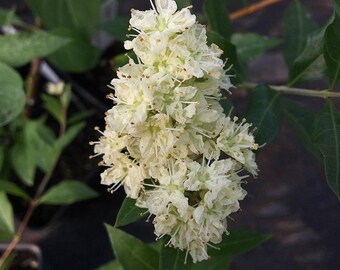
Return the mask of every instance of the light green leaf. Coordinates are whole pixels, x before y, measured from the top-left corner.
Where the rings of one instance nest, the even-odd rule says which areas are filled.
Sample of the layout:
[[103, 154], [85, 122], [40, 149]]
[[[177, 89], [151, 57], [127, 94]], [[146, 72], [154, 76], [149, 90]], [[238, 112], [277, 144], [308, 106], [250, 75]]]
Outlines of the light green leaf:
[[13, 120], [20, 114], [24, 107], [25, 103], [25, 96], [23, 88], [23, 82], [19, 74], [15, 70], [8, 66], [0, 62], [0, 75], [1, 73], [0, 80], [0, 127], [5, 125]]
[[248, 231], [241, 229], [232, 229], [229, 235], [224, 235], [222, 242], [218, 246], [220, 250], [214, 249], [210, 249], [209, 252], [212, 256], [225, 256], [229, 257], [237, 255], [248, 251], [261, 244], [270, 238], [270, 236], [266, 234], [255, 232]]
[[255, 33], [236, 33], [238, 34], [233, 34], [231, 38], [231, 42], [236, 46], [237, 54], [240, 61], [246, 64], [260, 56], [268, 50], [273, 48], [277, 46], [281, 43], [281, 40], [274, 38], [269, 38], [261, 36]]
[[106, 225], [110, 240], [115, 253], [116, 257], [125, 270], [159, 270], [159, 256], [157, 252], [152, 248], [147, 245], [137, 238], [123, 231], [111, 226]]
[[117, 17], [110, 21], [104, 23], [101, 27], [101, 29], [113, 36], [116, 40], [123, 42], [126, 40], [127, 40], [127, 36], [129, 23], [130, 18], [121, 16], [122, 17]]
[[20, 19], [20, 18], [15, 15], [15, 9], [6, 10], [2, 9], [0, 9], [0, 26], [9, 25], [22, 25], [23, 23]]
[[71, 86], [72, 85], [68, 84], [66, 86], [65, 84], [64, 90], [60, 98], [61, 103], [63, 108], [66, 109], [68, 108], [71, 102], [72, 98], [72, 93]]
[[125, 198], [117, 216], [115, 224], [115, 227], [119, 227], [127, 225], [136, 221], [142, 218], [146, 215], [145, 214], [146, 210], [138, 207], [134, 204], [137, 202], [133, 199], [129, 198]]
[[300, 139], [301, 144], [309, 151], [315, 155], [319, 160], [322, 160], [322, 156], [320, 152], [314, 144], [312, 136], [314, 124], [316, 116], [316, 113], [310, 110], [305, 107], [301, 106], [294, 102], [286, 99], [281, 103], [281, 106], [287, 119], [291, 125], [295, 128]]
[[330, 89], [333, 89], [340, 78], [340, 14], [339, 16], [335, 16], [331, 24], [328, 25], [325, 32], [324, 41], [324, 54], [327, 66], [327, 72], [329, 76], [330, 80]]
[[247, 121], [252, 123], [256, 129], [254, 133], [255, 137], [257, 143], [261, 145], [265, 143], [269, 143], [275, 137], [279, 130], [280, 124], [280, 116], [278, 108], [280, 96], [280, 93], [272, 90], [266, 86], [259, 86], [252, 90], [250, 96], [250, 100], [246, 110], [245, 117]]
[[306, 45], [304, 49], [294, 62], [289, 72], [289, 79], [288, 81], [290, 86], [293, 85], [302, 80], [318, 79], [322, 77], [324, 72], [326, 68], [325, 60], [323, 54], [323, 46], [324, 28], [322, 30], [312, 33], [308, 36]]
[[328, 184], [335, 193], [340, 200], [340, 114], [333, 105], [332, 101], [328, 100], [323, 110], [319, 113], [315, 122], [313, 137], [316, 145], [322, 154], [326, 176]]
[[176, 0], [176, 1], [178, 8], [179, 9], [187, 7], [191, 5], [191, 0]]
[[189, 260], [185, 263], [186, 255], [186, 251], [182, 251], [179, 249], [174, 249], [176, 248], [166, 246], [163, 244], [160, 257], [160, 270], [182, 270], [191, 269], [192, 261], [191, 259]]
[[11, 204], [6, 195], [4, 192], [0, 191], [0, 236], [1, 234], [0, 240], [5, 240], [14, 235], [15, 230], [14, 225], [14, 221], [13, 210]]
[[58, 205], [66, 205], [85, 200], [94, 198], [98, 196], [98, 193], [89, 187], [85, 184], [79, 181], [65, 180], [60, 183], [56, 185], [51, 188], [43, 195], [39, 201], [39, 204]]
[[0, 61], [4, 62], [15, 67], [21, 66], [26, 64], [30, 62], [33, 58], [45, 57], [56, 51], [67, 44], [70, 40], [66, 38], [50, 34], [42, 31], [38, 31], [33, 34], [23, 33], [18, 33], [11, 35], [0, 36]]
[[224, 38], [228, 40], [230, 39], [231, 33], [231, 23], [228, 16], [227, 1], [225, 0], [205, 0], [204, 3], [204, 8], [206, 15], [208, 19], [208, 26], [210, 30], [215, 32], [219, 34]]
[[62, 105], [57, 97], [45, 94], [42, 95], [43, 104], [44, 108], [61, 124], [64, 124], [65, 121], [63, 113], [63, 109]]
[[67, 28], [75, 31], [90, 40], [94, 32], [99, 21], [100, 8], [103, 0], [81, 1], [77, 0], [29, 0], [27, 2], [29, 6], [37, 16], [39, 16], [45, 26], [46, 25], [49, 29], [60, 28]]
[[30, 200], [31, 198], [19, 187], [14, 183], [8, 181], [2, 180], [0, 180], [0, 191], [6, 192], [8, 194], [16, 196], [22, 198], [26, 200]]
[[114, 260], [96, 269], [97, 270], [124, 270], [124, 269], [121, 265], [118, 260]]
[[63, 38], [67, 38], [71, 40], [66, 46], [49, 56], [48, 60], [49, 59], [52, 63], [63, 71], [79, 73], [80, 72], [84, 72], [94, 67], [98, 62], [100, 54], [100, 51], [96, 48], [92, 46], [91, 42], [85, 39], [77, 32], [64, 28], [60, 28], [50, 31], [54, 34]]
[[294, 62], [297, 57], [298, 57], [305, 47], [308, 35], [312, 32], [316, 30], [316, 25], [308, 12], [298, 0], [294, 0], [290, 5], [285, 13], [283, 21], [283, 30], [285, 39], [284, 54], [285, 59], [288, 66], [290, 68]]

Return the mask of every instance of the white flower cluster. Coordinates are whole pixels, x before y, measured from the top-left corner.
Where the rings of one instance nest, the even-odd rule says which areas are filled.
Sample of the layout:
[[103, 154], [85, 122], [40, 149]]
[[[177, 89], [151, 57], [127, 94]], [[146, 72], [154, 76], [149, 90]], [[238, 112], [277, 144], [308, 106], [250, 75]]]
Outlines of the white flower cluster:
[[[106, 113], [106, 126], [99, 141], [95, 143], [95, 153], [103, 156], [102, 164], [108, 168], [101, 175], [103, 184], [110, 186], [109, 190], [113, 191], [123, 186], [128, 196], [137, 200], [137, 206], [148, 209], [149, 213], [154, 216], [153, 222], [157, 237], [170, 236], [169, 245], [189, 252], [195, 262], [208, 259], [207, 246], [219, 243], [226, 228], [226, 217], [239, 209], [239, 201], [245, 197], [246, 193], [241, 186], [246, 175], [239, 173], [245, 170], [256, 176], [257, 168], [253, 151], [257, 146], [250, 131], [250, 124], [225, 116], [219, 101], [222, 89], [228, 90], [232, 86], [229, 77], [223, 69], [225, 63], [219, 58], [223, 52], [214, 44], [208, 46], [205, 27], [196, 22], [196, 17], [190, 13], [190, 6], [178, 11], [175, 0], [156, 0], [151, 10], [145, 11], [132, 10], [131, 29], [137, 32], [131, 41], [125, 41], [125, 48], [133, 50], [139, 60], [136, 64], [131, 58], [128, 64], [118, 70], [118, 78], [111, 81], [116, 93], [109, 95], [116, 105]], [[219, 160], [222, 153], [228, 158]]]

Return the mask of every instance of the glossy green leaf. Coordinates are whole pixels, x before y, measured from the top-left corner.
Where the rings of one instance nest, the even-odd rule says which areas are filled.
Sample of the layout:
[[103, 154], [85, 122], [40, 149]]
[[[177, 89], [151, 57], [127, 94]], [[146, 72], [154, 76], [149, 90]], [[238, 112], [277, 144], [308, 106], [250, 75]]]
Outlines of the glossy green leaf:
[[67, 180], [60, 183], [54, 186], [47, 191], [43, 195], [39, 201], [40, 204], [55, 205], [66, 205], [85, 200], [94, 198], [98, 196], [98, 193], [89, 187], [85, 184], [79, 181], [75, 181]]
[[0, 127], [5, 125], [13, 120], [20, 114], [24, 107], [25, 103], [25, 96], [23, 88], [23, 82], [19, 74], [15, 70], [8, 66], [0, 62], [0, 75], [1, 73], [0, 80]]
[[22, 198], [26, 200], [30, 200], [30, 197], [19, 187], [15, 184], [15, 183], [3, 180], [0, 180], [0, 191], [6, 192], [8, 194]]
[[317, 28], [315, 23], [308, 12], [298, 0], [293, 0], [285, 13], [283, 20], [283, 30], [285, 39], [284, 54], [285, 59], [288, 67], [292, 66], [295, 60], [301, 53], [305, 47], [307, 40], [308, 35], [312, 32]]
[[228, 16], [227, 2], [229, 1], [225, 0], [205, 0], [204, 3], [204, 8], [206, 15], [208, 19], [208, 26], [210, 30], [215, 32], [219, 34], [224, 38], [228, 40], [230, 39], [231, 33], [231, 23]]
[[70, 40], [64, 37], [60, 37], [43, 31], [38, 31], [33, 34], [23, 33], [18, 33], [11, 35], [0, 36], [0, 61], [4, 62], [15, 67], [21, 66], [26, 64], [30, 62], [33, 58], [40, 57], [45, 57], [51, 54], [67, 44]]
[[115, 253], [116, 257], [125, 270], [136, 270], [134, 269], [143, 270], [159, 270], [159, 256], [157, 252], [139, 239], [123, 231], [111, 226], [106, 225], [106, 229], [107, 229], [112, 246]]
[[176, 248], [165, 246], [163, 243], [163, 245], [160, 256], [160, 270], [182, 270], [191, 269], [192, 261], [191, 259], [187, 259], [185, 263], [186, 257], [186, 251], [182, 251], [179, 249], [174, 249]]
[[279, 130], [280, 124], [280, 116], [278, 108], [280, 97], [280, 93], [272, 90], [266, 86], [259, 86], [252, 90], [250, 96], [250, 100], [246, 110], [245, 117], [247, 121], [252, 123], [256, 129], [254, 133], [255, 137], [257, 143], [261, 145], [265, 143], [269, 143], [275, 137]]
[[316, 117], [316, 113], [312, 111], [307, 108], [287, 99], [280, 103], [285, 115], [285, 116], [289, 122], [297, 132], [301, 143], [308, 151], [312, 153], [320, 160], [322, 160], [322, 156], [321, 154], [315, 145], [313, 141], [312, 135], [314, 126], [314, 122]]
[[334, 17], [333, 21], [327, 27], [325, 32], [324, 41], [324, 54], [327, 66], [327, 72], [329, 76], [330, 80], [330, 88], [333, 89], [340, 78], [340, 15]]
[[255, 33], [236, 33], [238, 34], [233, 34], [231, 38], [231, 42], [236, 46], [237, 54], [240, 61], [247, 64], [251, 61], [255, 59], [260, 56], [268, 50], [273, 48], [277, 46], [281, 43], [281, 40], [274, 38], [269, 38], [259, 35]]
[[124, 269], [121, 265], [118, 260], [114, 260], [96, 269], [97, 270], [124, 270]]
[[293, 85], [298, 82], [302, 80], [318, 79], [322, 77], [324, 72], [326, 68], [325, 60], [323, 54], [323, 48], [324, 40], [323, 42], [324, 32], [324, 28], [322, 30], [312, 33], [308, 37], [307, 42], [304, 49], [294, 62], [289, 72], [289, 79], [288, 81], [289, 85]]
[[336, 109], [332, 103], [332, 101], [328, 100], [323, 110], [319, 113], [315, 122], [315, 127], [313, 135], [314, 140], [316, 145], [319, 149], [323, 156], [324, 167], [328, 184], [335, 193], [340, 200], [340, 112], [336, 110]]
[[115, 224], [115, 227], [119, 227], [127, 225], [139, 220], [140, 219], [144, 217], [145, 215], [146, 210], [138, 207], [134, 204], [137, 202], [133, 199], [129, 198], [125, 198], [117, 216]]
[[46, 25], [49, 29], [60, 28], [67, 28], [81, 34], [89, 40], [92, 36], [94, 32], [99, 21], [100, 8], [103, 0], [80, 1], [76, 0], [26, 0], [29, 6], [37, 16], [39, 16], [45, 26]]
[[14, 233], [15, 230], [14, 225], [14, 219], [13, 210], [11, 204], [6, 195], [3, 191], [0, 191], [0, 240], [6, 240], [6, 238], [11, 237]]
[[117, 17], [112, 20], [105, 23], [101, 26], [101, 29], [113, 36], [116, 40], [123, 42], [123, 41], [127, 40], [128, 29], [130, 17], [126, 17], [120, 16], [121, 17]]
[[86, 71], [94, 67], [98, 63], [100, 52], [98, 49], [92, 46], [91, 42], [85, 39], [77, 32], [65, 28], [55, 29], [50, 32], [63, 38], [68, 38], [70, 41], [66, 46], [49, 56], [50, 62], [59, 68], [64, 71], [77, 73]]
[[6, 10], [2, 9], [0, 9], [0, 26], [9, 25], [22, 25], [23, 23], [20, 19], [20, 18], [15, 15], [15, 9]]
[[68, 84], [66, 86], [65, 84], [64, 90], [60, 98], [61, 103], [63, 108], [66, 109], [68, 108], [71, 102], [72, 98], [72, 93], [71, 86], [72, 85]]
[[176, 0], [176, 1], [178, 8], [179, 9], [187, 7], [191, 5], [191, 0]]
[[229, 235], [225, 235], [221, 243], [217, 245], [220, 250], [214, 249], [210, 249], [209, 252], [212, 256], [225, 256], [229, 257], [237, 255], [248, 251], [252, 249], [261, 244], [270, 238], [270, 236], [266, 234], [255, 232], [253, 232], [241, 229], [232, 229]]

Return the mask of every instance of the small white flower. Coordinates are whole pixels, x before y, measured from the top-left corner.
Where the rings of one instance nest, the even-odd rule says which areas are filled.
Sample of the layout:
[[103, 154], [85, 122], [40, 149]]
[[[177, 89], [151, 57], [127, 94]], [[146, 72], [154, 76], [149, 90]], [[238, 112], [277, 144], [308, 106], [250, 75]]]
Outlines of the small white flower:
[[60, 96], [64, 92], [65, 84], [63, 81], [61, 81], [57, 83], [50, 83], [52, 82], [47, 83], [47, 87], [46, 90], [48, 94], [56, 96]]

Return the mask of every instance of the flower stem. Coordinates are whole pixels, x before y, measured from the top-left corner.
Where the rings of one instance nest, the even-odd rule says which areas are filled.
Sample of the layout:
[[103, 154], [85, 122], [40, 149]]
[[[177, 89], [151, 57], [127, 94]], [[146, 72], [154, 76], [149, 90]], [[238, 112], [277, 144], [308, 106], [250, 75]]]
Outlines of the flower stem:
[[[330, 98], [340, 98], [340, 92], [332, 92], [328, 90], [315, 90], [299, 88], [294, 88], [282, 85], [280, 86], [272, 85], [268, 85], [272, 90], [284, 93], [284, 94], [295, 95], [312, 97], [325, 98], [323, 99]], [[260, 84], [253, 83], [247, 82], [248, 83], [243, 83], [236, 86], [239, 88], [252, 89], [260, 85]]]

